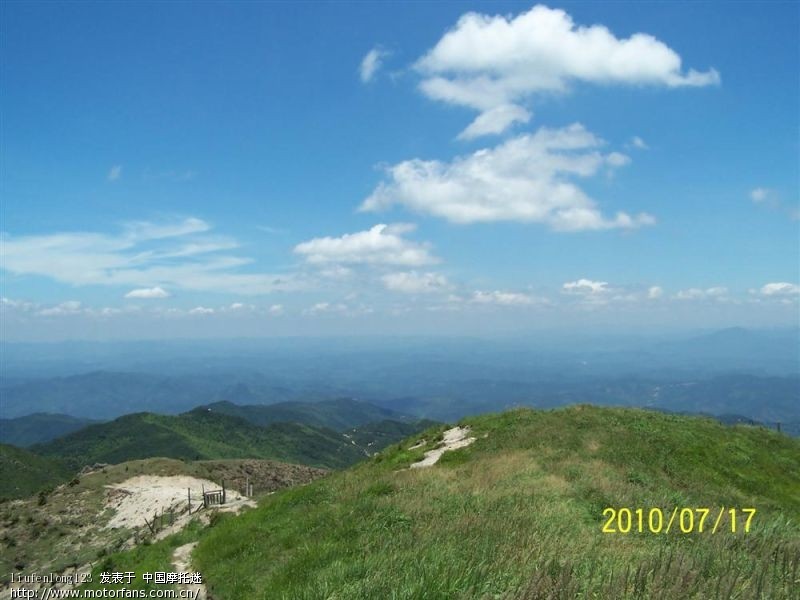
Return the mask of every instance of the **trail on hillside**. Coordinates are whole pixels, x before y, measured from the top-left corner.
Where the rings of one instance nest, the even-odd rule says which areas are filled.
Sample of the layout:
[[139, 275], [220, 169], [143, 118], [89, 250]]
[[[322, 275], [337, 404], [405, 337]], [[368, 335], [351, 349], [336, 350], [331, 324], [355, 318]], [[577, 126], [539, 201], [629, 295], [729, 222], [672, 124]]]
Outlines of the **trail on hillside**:
[[[194, 572], [191, 566], [191, 555], [198, 542], [193, 542], [184, 545], [177, 548], [173, 554], [172, 562], [175, 573], [189, 573]], [[190, 590], [189, 597], [195, 600], [207, 600], [207, 592], [205, 584], [178, 584], [180, 589]]]
[[443, 439], [438, 447], [425, 453], [423, 459], [411, 465], [410, 468], [423, 468], [432, 466], [438, 462], [444, 452], [465, 447], [473, 443], [477, 439], [474, 437], [466, 437], [470, 432], [469, 427], [454, 427], [444, 432]]

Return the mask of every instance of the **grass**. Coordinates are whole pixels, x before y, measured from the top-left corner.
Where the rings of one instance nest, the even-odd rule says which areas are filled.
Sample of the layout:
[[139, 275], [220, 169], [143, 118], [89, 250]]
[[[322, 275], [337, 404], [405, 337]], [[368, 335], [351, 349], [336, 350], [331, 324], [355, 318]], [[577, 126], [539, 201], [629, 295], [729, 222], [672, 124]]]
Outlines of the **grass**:
[[[111, 554], [100, 559], [92, 570], [91, 582], [84, 584], [81, 589], [94, 589], [99, 590], [108, 589], [147, 590], [163, 590], [166, 585], [146, 582], [142, 579], [141, 574], [147, 572], [173, 572], [172, 558], [176, 548], [196, 540], [204, 527], [197, 519], [190, 521], [186, 528], [155, 543], [147, 543], [139, 545], [131, 550]], [[101, 573], [127, 572], [134, 571], [137, 576], [130, 584], [101, 584]]]
[[[800, 561], [800, 442], [754, 427], [724, 427], [709, 419], [674, 416], [638, 410], [577, 407], [547, 411], [520, 410], [463, 420], [478, 439], [473, 445], [447, 454], [431, 469], [402, 470], [433, 446], [440, 428], [421, 435], [430, 441], [420, 449], [408, 450], [418, 438], [393, 446], [372, 460], [303, 487], [286, 490], [263, 499], [259, 508], [221, 523], [203, 535], [194, 557], [215, 598], [357, 599], [560, 598], [797, 598]], [[602, 534], [603, 508], [714, 507], [757, 507], [752, 533]]]
[[[116, 463], [153, 457], [165, 457], [186, 460], [245, 459], [271, 459], [323, 468], [346, 468], [388, 444], [401, 439], [426, 426], [428, 422], [407, 423], [388, 421], [367, 424], [351, 430], [346, 435], [330, 429], [292, 422], [271, 423], [265, 426], [256, 425], [238, 417], [202, 409], [175, 416], [141, 413], [131, 414], [106, 423], [91, 425], [81, 430], [49, 442], [32, 446], [31, 450], [44, 456], [60, 458], [77, 470], [84, 465], [96, 463]], [[242, 410], [261, 407], [236, 407]]]
[[26, 450], [5, 444], [0, 444], [0, 500], [6, 500], [26, 497], [43, 490], [51, 488], [64, 482], [70, 477], [71, 469], [57, 458], [40, 457]]
[[59, 456], [77, 468], [94, 462], [117, 463], [157, 456], [188, 460], [248, 458], [272, 459], [329, 468], [341, 468], [364, 458], [363, 452], [350, 444], [338, 432], [292, 423], [283, 423], [262, 427], [251, 424], [239, 418], [217, 413], [193, 411], [176, 416], [139, 413], [128, 415], [107, 423], [93, 425], [48, 443], [33, 446], [32, 451], [47, 456]]

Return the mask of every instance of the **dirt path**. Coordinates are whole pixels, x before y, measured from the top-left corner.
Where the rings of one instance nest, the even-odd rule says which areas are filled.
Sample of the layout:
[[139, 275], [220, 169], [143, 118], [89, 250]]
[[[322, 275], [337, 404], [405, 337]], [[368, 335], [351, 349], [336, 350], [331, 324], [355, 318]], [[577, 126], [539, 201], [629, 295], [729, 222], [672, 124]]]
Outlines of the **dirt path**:
[[[176, 548], [172, 559], [174, 571], [178, 573], [189, 573], [194, 572], [191, 566], [191, 555], [194, 548], [198, 542], [193, 542]], [[207, 600], [207, 591], [204, 584], [180, 584], [178, 589], [184, 589], [189, 590], [189, 597], [193, 600]]]
[[454, 427], [444, 432], [443, 440], [438, 447], [425, 453], [422, 460], [412, 464], [410, 468], [423, 468], [432, 466], [440, 459], [444, 452], [468, 446], [475, 441], [475, 437], [467, 437], [470, 431], [469, 427]]

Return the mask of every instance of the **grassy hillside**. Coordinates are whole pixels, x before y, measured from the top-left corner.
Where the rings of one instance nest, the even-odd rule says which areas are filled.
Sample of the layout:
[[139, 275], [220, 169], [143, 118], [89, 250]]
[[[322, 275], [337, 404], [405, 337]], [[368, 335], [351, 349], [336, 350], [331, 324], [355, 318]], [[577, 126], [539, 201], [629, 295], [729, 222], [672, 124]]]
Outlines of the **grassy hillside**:
[[0, 443], [0, 499], [26, 498], [42, 489], [55, 486], [67, 480], [73, 472], [65, 463], [57, 459], [38, 456], [26, 450]]
[[188, 460], [237, 458], [265, 458], [329, 468], [338, 468], [349, 465], [365, 457], [364, 451], [350, 444], [337, 432], [298, 424], [284, 423], [263, 427], [256, 426], [236, 417], [205, 411], [194, 411], [176, 416], [171, 416], [142, 413], [127, 415], [110, 422], [91, 426], [48, 443], [34, 446], [32, 450], [42, 455], [61, 457], [73, 465], [80, 466], [97, 462], [115, 463], [158, 456]]
[[384, 448], [394, 443], [441, 424], [437, 422], [423, 419], [418, 421], [410, 422], [401, 422], [393, 420], [386, 420], [370, 423], [349, 430], [343, 433], [356, 444], [373, 452]]
[[98, 421], [79, 418], [63, 414], [36, 413], [12, 419], [0, 419], [0, 442], [21, 447], [27, 447], [39, 443], [43, 443], [73, 432]]
[[[225, 519], [205, 533], [195, 553], [195, 566], [203, 573], [215, 598], [226, 600], [250, 598], [446, 599], [497, 598], [511, 599], [558, 598], [796, 598], [800, 573], [800, 441], [759, 428], [724, 426], [712, 420], [630, 409], [609, 409], [580, 406], [549, 411], [522, 410], [465, 419], [477, 441], [467, 448], [447, 453], [432, 469], [405, 469], [435, 444], [436, 430], [427, 432], [425, 447], [409, 451], [416, 438], [392, 447], [369, 461], [301, 488], [286, 490], [263, 499], [259, 508], [239, 517]], [[663, 508], [666, 522], [674, 508], [710, 508], [712, 516], [702, 532], [682, 533], [676, 524], [669, 533], [602, 533], [607, 508]], [[711, 534], [713, 521], [722, 507], [757, 508], [750, 533], [743, 533], [744, 519], [737, 518], [737, 533], [733, 533], [727, 512], [718, 532]]]
[[198, 409], [239, 417], [257, 425], [266, 426], [280, 422], [292, 422], [341, 431], [374, 422], [386, 420], [401, 421], [413, 421], [414, 419], [391, 410], [348, 398], [316, 402], [285, 402], [269, 405], [246, 405], [242, 406], [225, 401], [212, 404]]

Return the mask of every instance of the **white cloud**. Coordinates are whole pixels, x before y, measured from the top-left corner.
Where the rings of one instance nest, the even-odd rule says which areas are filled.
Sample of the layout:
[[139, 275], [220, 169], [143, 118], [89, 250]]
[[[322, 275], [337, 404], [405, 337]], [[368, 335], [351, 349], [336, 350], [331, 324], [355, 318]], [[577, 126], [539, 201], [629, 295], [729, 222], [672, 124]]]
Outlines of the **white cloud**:
[[675, 298], [679, 300], [691, 300], [714, 299], [719, 299], [725, 297], [728, 291], [726, 287], [713, 287], [705, 289], [693, 288], [679, 291], [676, 295]]
[[221, 308], [220, 307], [220, 312], [229, 313], [240, 314], [244, 314], [253, 313], [257, 308], [252, 304], [240, 302], [234, 302], [229, 305]]
[[628, 146], [638, 149], [645, 150], [650, 148], [646, 143], [641, 137], [637, 136], [633, 136], [629, 141]]
[[382, 182], [362, 204], [359, 210], [374, 211], [401, 204], [417, 212], [431, 214], [458, 223], [509, 221], [543, 223], [558, 231], [598, 230], [616, 228], [630, 229], [655, 223], [655, 219], [645, 212], [635, 216], [620, 211], [613, 217], [604, 216], [590, 197], [569, 179], [595, 175], [606, 163], [621, 163], [620, 157], [610, 159], [598, 150], [605, 143], [578, 123], [561, 129], [540, 128], [535, 134], [518, 136], [491, 149], [484, 149], [463, 157], [458, 157], [449, 163], [411, 159], [387, 168], [388, 181]]
[[647, 296], [650, 299], [660, 299], [663, 295], [663, 289], [658, 286], [653, 286], [648, 289]]
[[749, 195], [752, 202], [756, 205], [761, 206], [773, 211], [783, 213], [792, 221], [800, 220], [800, 209], [795, 205], [789, 202], [784, 202], [779, 192], [774, 189], [763, 187], [756, 187], [750, 191]]
[[16, 300], [5, 297], [1, 297], [0, 300], [0, 306], [5, 310], [12, 310], [22, 312], [29, 312], [35, 310], [36, 306], [34, 303], [20, 300]]
[[[703, 86], [720, 83], [719, 75], [713, 68], [705, 72], [683, 71], [680, 55], [650, 34], [637, 33], [626, 39], [617, 38], [603, 25], [577, 26], [565, 11], [538, 5], [516, 16], [490, 16], [471, 12], [462, 16], [453, 28], [440, 39], [435, 46], [416, 62], [415, 68], [424, 77], [419, 87], [423, 93], [433, 99], [478, 110], [482, 119], [493, 122], [493, 128], [478, 124], [478, 119], [462, 133], [462, 137], [473, 137], [481, 133], [498, 133], [516, 122], [527, 120], [531, 116], [520, 104], [537, 94], [567, 91], [571, 82], [583, 82], [604, 85], [655, 85], [668, 87]], [[501, 106], [518, 108], [516, 112], [505, 108], [505, 120], [483, 116]]]
[[341, 303], [333, 304], [326, 302], [321, 302], [315, 304], [304, 312], [304, 314], [312, 316], [323, 314], [339, 314], [346, 313], [348, 309], [346, 305]]
[[762, 203], [766, 201], [770, 196], [771, 192], [768, 188], [758, 187], [751, 190], [750, 195], [751, 200], [755, 203]]
[[409, 272], [401, 272], [389, 273], [382, 276], [381, 279], [385, 287], [390, 290], [399, 292], [412, 294], [427, 293], [437, 293], [449, 290], [452, 287], [445, 276], [435, 273], [419, 273], [415, 271]]
[[582, 278], [576, 281], [564, 283], [561, 289], [566, 293], [570, 293], [586, 295], [591, 295], [604, 294], [610, 291], [608, 282], [602, 281], [594, 281]]
[[368, 52], [363, 58], [360, 64], [359, 71], [361, 81], [364, 83], [370, 82], [382, 66], [383, 59], [388, 56], [388, 52], [377, 47], [375, 47]]
[[178, 221], [157, 223], [145, 222], [128, 223], [118, 235], [84, 232], [73, 232], [28, 236], [3, 235], [2, 240], [4, 258], [1, 268], [16, 275], [39, 275], [74, 286], [95, 285], [135, 286], [145, 288], [157, 287], [255, 295], [290, 289], [298, 289], [303, 286], [296, 278], [262, 273], [243, 273], [238, 269], [253, 262], [250, 258], [229, 255], [220, 252], [238, 247], [235, 241], [207, 235], [212, 226], [196, 217]]
[[80, 314], [83, 311], [81, 302], [77, 301], [68, 301], [57, 305], [58, 306], [43, 309], [38, 312], [39, 315], [44, 316], [60, 316]]
[[107, 181], [113, 182], [117, 180], [121, 177], [122, 169], [122, 165], [115, 165], [111, 167], [107, 176]]
[[760, 289], [760, 293], [765, 296], [787, 296], [800, 295], [800, 286], [791, 283], [783, 282], [779, 282], [775, 283], [767, 283]]
[[284, 312], [284, 308], [282, 305], [278, 304], [273, 304], [275, 305], [271, 305], [268, 309], [269, 314], [273, 316], [279, 316], [283, 314]]
[[322, 265], [338, 263], [407, 266], [419, 266], [438, 262], [429, 252], [428, 245], [407, 240], [402, 236], [415, 230], [415, 226], [410, 224], [396, 224], [392, 225], [378, 224], [368, 230], [336, 237], [315, 238], [297, 245], [293, 252], [304, 257], [309, 263]]
[[188, 311], [188, 314], [193, 315], [207, 315], [214, 314], [215, 312], [214, 308], [210, 308], [199, 306]]
[[125, 298], [154, 299], [170, 297], [170, 294], [161, 287], [154, 287], [152, 288], [141, 288], [132, 290], [125, 294]]
[[531, 115], [528, 111], [519, 106], [511, 104], [501, 104], [482, 113], [463, 131], [458, 135], [458, 139], [464, 140], [468, 140], [488, 134], [497, 134], [501, 133], [514, 123], [525, 123], [529, 122]]
[[543, 302], [542, 301], [529, 295], [520, 293], [495, 290], [496, 291], [475, 291], [471, 298], [471, 302], [478, 304], [495, 304], [507, 306], [525, 306]]
[[329, 279], [342, 281], [350, 278], [353, 274], [353, 269], [339, 265], [334, 265], [320, 270], [319, 273], [322, 277]]
[[607, 164], [613, 167], [621, 167], [630, 164], [631, 160], [628, 156], [618, 152], [612, 152], [606, 156], [606, 160]]

